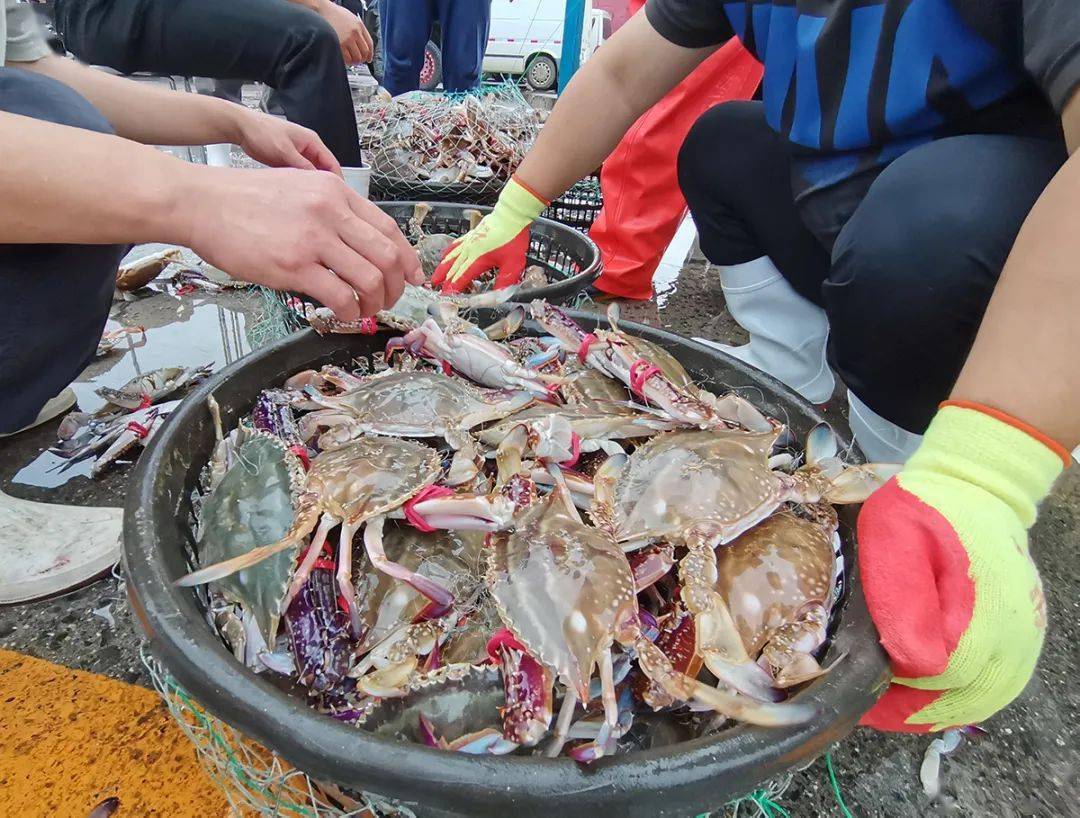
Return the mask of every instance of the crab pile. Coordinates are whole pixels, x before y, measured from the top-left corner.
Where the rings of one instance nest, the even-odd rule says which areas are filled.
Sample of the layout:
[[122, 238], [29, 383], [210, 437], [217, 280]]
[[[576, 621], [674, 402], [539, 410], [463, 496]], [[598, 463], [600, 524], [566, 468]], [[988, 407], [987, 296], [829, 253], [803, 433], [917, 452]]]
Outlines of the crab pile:
[[261, 392], [248, 416], [227, 434], [211, 401], [218, 441], [197, 497], [197, 564], [178, 584], [205, 587], [208, 617], [240, 662], [270, 675], [329, 717], [453, 752], [567, 754], [582, 763], [645, 745], [635, 724], [676, 735], [694, 720], [706, 730], [731, 720], [766, 726], [801, 724], [816, 713], [792, 691], [828, 671], [817, 661], [826, 639], [838, 578], [836, 504], [860, 502], [889, 476], [885, 467], [845, 465], [828, 426], [814, 428], [801, 452], [784, 426], [738, 395], [707, 391], [663, 348], [620, 329], [616, 311], [609, 312], [610, 328], [586, 332], [563, 311], [541, 301], [529, 306], [540, 335], [519, 334], [526, 308], [518, 307], [485, 329], [466, 320], [453, 302], [441, 301], [382, 319], [406, 334], [389, 339], [385, 354], [355, 370], [332, 365], [299, 373]]
[[[90, 473], [95, 479], [124, 459], [132, 458], [157, 432], [181, 400], [175, 398], [213, 372], [213, 364], [196, 367], [165, 367], [135, 376], [118, 388], [101, 387], [94, 391], [105, 403], [96, 412], [70, 411], [62, 420], [58, 429], [58, 442], [48, 450], [65, 461], [59, 468], [61, 472], [89, 458], [94, 458]], [[130, 333], [131, 328], [123, 328], [119, 334]]]
[[449, 95], [414, 92], [388, 100], [377, 100], [358, 109], [358, 120], [362, 150], [370, 157], [375, 177], [394, 182], [423, 183], [436, 187], [457, 185], [501, 189], [520, 163], [538, 133], [540, 115], [521, 98], [516, 99], [500, 93]]

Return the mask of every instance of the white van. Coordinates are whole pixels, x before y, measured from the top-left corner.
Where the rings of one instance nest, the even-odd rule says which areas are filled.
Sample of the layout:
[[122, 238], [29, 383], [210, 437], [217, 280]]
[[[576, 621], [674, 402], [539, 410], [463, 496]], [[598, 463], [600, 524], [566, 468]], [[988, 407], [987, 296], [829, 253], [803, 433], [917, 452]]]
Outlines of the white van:
[[[554, 88], [558, 80], [558, 65], [561, 58], [566, 0], [492, 0], [488, 45], [483, 63], [483, 72], [517, 75], [524, 74], [527, 83], [535, 90], [546, 91]], [[610, 18], [607, 12], [593, 9], [591, 0], [585, 0], [584, 28], [582, 38], [581, 62], [584, 63], [604, 40], [604, 20]]]

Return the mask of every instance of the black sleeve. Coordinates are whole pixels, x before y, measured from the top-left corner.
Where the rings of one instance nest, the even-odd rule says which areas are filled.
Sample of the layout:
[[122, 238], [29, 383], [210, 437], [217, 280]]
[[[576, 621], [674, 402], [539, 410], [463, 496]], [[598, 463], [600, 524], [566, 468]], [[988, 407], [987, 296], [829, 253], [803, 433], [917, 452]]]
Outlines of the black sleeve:
[[721, 44], [730, 39], [734, 33], [719, 0], [648, 0], [645, 10], [648, 21], [663, 38], [676, 45], [689, 48], [700, 48]]
[[1048, 95], [1059, 113], [1080, 87], [1080, 3], [1076, 0], [1023, 0], [1023, 47], [1025, 66]]

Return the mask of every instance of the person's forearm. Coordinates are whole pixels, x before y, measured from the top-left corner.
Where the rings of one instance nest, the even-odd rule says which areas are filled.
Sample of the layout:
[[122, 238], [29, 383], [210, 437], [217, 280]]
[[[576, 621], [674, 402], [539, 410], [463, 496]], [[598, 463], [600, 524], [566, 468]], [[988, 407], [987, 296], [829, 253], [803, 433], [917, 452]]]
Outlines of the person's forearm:
[[669, 43], [654, 30], [643, 13], [638, 13], [598, 50], [568, 85], [517, 173], [519, 179], [543, 198], [550, 200], [559, 196], [574, 183], [596, 169], [615, 147], [632, 124], [716, 49], [685, 49]]
[[205, 171], [211, 170], [186, 163], [157, 150], [118, 137], [0, 112], [0, 204], [0, 243], [135, 243], [153, 241], [184, 243], [184, 212], [197, 197], [183, 198]]
[[118, 135], [147, 145], [201, 145], [226, 142], [238, 142], [240, 138], [240, 121], [249, 113], [243, 107], [214, 97], [170, 90], [108, 74], [66, 58], [52, 56], [30, 63], [16, 63], [11, 65], [51, 77], [73, 88], [89, 100], [111, 124]]
[[976, 401], [1008, 413], [1028, 423], [1071, 450], [1080, 443], [1080, 366], [1077, 362], [1080, 343], [1080, 153], [1075, 153], [1046, 189], [1030, 213], [1014, 245], [982, 323], [974, 345], [954, 389], [952, 399]]

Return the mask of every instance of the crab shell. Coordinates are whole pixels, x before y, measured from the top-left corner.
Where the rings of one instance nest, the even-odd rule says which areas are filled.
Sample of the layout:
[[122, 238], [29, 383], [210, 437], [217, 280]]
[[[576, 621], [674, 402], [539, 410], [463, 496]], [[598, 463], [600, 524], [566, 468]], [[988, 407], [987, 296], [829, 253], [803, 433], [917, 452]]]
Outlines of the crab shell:
[[693, 526], [703, 524], [723, 532], [725, 539], [731, 539], [775, 509], [779, 501], [781, 484], [767, 463], [780, 431], [753, 433], [737, 431], [706, 430], [673, 432], [652, 438], [634, 452], [615, 482], [613, 505], [598, 503], [594, 511], [598, 520], [615, 530], [620, 542], [644, 543], [652, 539], [677, 540]]
[[715, 586], [727, 604], [749, 656], [756, 658], [780, 627], [795, 621], [808, 605], [821, 605], [827, 613], [831, 608], [835, 568], [835, 556], [829, 530], [821, 525], [786, 511], [772, 516], [717, 551], [718, 579]]
[[[294, 495], [305, 478], [299, 461], [278, 438], [254, 432], [237, 450], [234, 461], [212, 493], [204, 499], [199, 516], [198, 554], [203, 564], [212, 564], [238, 556], [258, 546], [278, 540], [289, 530], [294, 514]], [[283, 602], [294, 565], [294, 553], [286, 551], [220, 580], [217, 584], [227, 597], [237, 602], [253, 615], [266, 644], [273, 645]]]
[[441, 460], [437, 451], [416, 441], [370, 435], [360, 438], [338, 449], [321, 453], [313, 459], [304, 490], [315, 495], [321, 508], [340, 520], [347, 520], [355, 524], [398, 508], [423, 488], [437, 480], [441, 472]]
[[461, 379], [447, 377], [441, 373], [421, 371], [407, 372], [390, 370], [369, 379], [361, 386], [343, 395], [325, 400], [325, 404], [345, 411], [354, 417], [364, 430], [386, 435], [413, 437], [451, 437], [462, 431], [463, 424], [497, 419], [520, 405], [508, 406], [505, 413], [498, 408], [499, 403], [511, 395], [507, 391], [480, 389]]
[[514, 531], [494, 534], [489, 545], [487, 583], [504, 623], [518, 641], [541, 663], [554, 670], [564, 684], [576, 690], [582, 701], [589, 701], [589, 681], [602, 653], [611, 647], [617, 627], [635, 614], [636, 601], [633, 577], [627, 560], [607, 531], [584, 525], [563, 506], [564, 497], [555, 490], [544, 499], [525, 510], [515, 522]]

